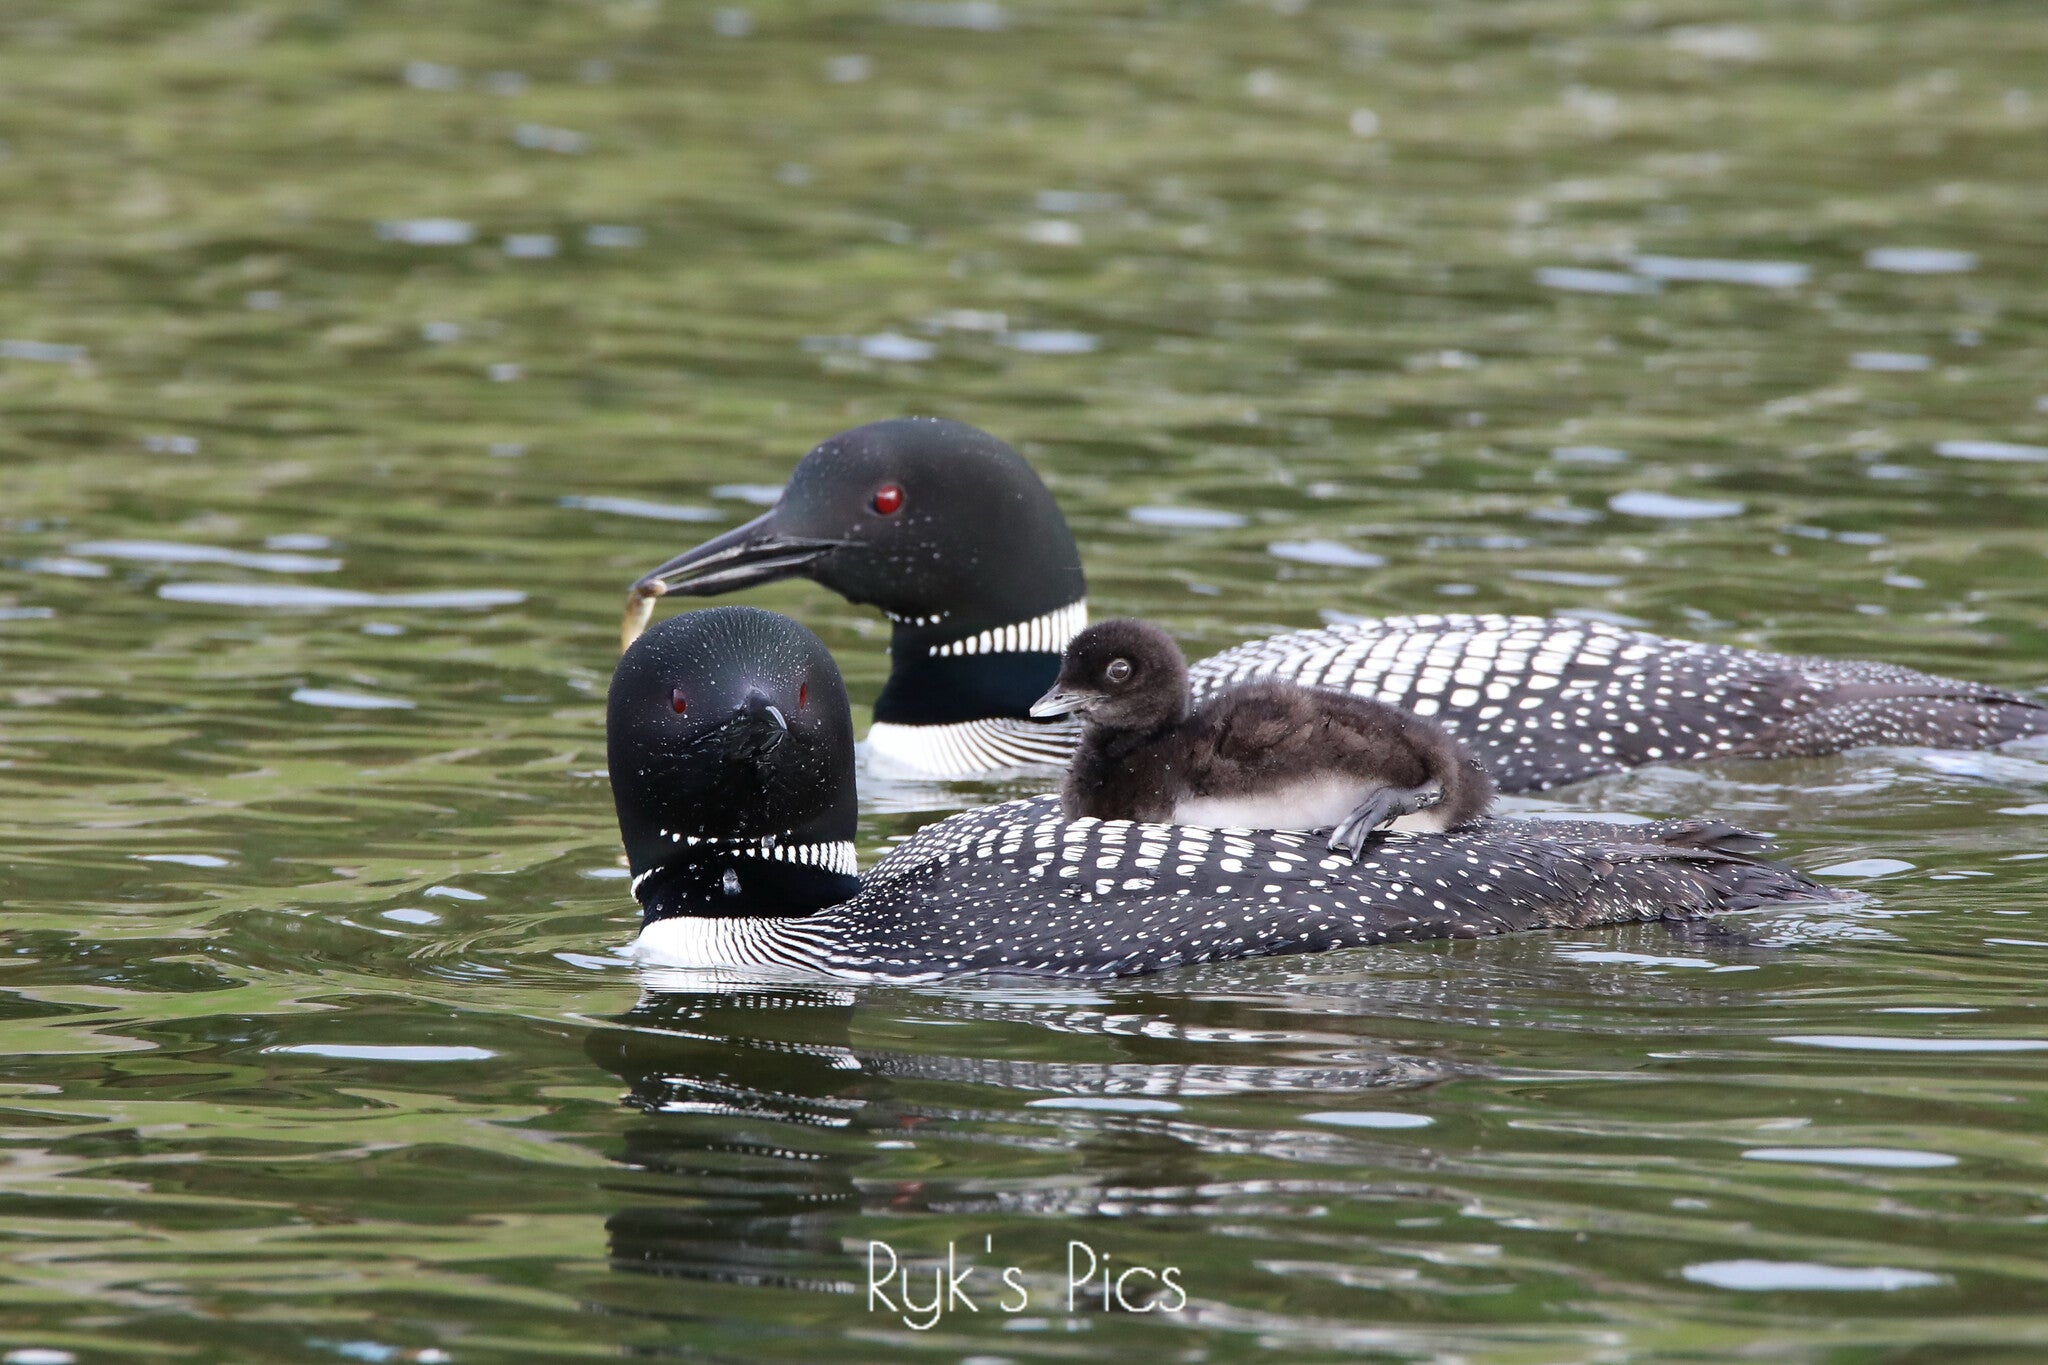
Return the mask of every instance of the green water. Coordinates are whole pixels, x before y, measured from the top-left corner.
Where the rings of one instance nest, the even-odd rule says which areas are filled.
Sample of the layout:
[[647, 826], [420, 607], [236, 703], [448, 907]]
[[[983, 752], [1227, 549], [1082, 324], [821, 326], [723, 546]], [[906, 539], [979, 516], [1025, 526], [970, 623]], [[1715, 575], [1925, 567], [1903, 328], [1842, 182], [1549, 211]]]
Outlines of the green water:
[[[962, 417], [1013, 439], [1049, 478], [1087, 550], [1095, 609], [1164, 618], [1200, 651], [1335, 613], [1590, 610], [1687, 637], [1887, 659], [2022, 687], [2048, 679], [2048, 24], [2028, 1], [1253, 3], [752, 4], [743, 19], [679, 1], [483, 2], [16, 0], [0, 8], [0, 1026], [0, 1333], [7, 1347], [99, 1360], [1382, 1360], [1480, 1363], [2028, 1361], [2048, 1356], [2047, 753], [1864, 752], [1829, 761], [1643, 773], [1555, 795], [1559, 807], [1653, 815], [1719, 812], [1780, 833], [1787, 856], [1876, 898], [1748, 926], [1786, 950], [1681, 943], [1654, 929], [1352, 952], [1094, 987], [723, 991], [639, 978], [610, 952], [634, 931], [602, 770], [601, 702], [624, 584], [655, 561], [755, 511], [743, 497], [835, 429], [907, 411]], [[920, 1333], [863, 1297], [870, 1238], [928, 1272], [948, 1246], [988, 1268], [964, 1307]], [[1140, 1316], [1064, 1302], [1070, 1239], [1124, 1266], [1180, 1267], [1186, 1308]], [[869, 614], [797, 583], [749, 595], [820, 630], [864, 705], [881, 682], [883, 629]], [[934, 815], [1014, 788], [869, 786], [863, 857]], [[1132, 519], [1158, 506], [1231, 514], [1191, 528]], [[995, 1273], [1011, 1264], [1034, 1300], [1015, 1315]]]

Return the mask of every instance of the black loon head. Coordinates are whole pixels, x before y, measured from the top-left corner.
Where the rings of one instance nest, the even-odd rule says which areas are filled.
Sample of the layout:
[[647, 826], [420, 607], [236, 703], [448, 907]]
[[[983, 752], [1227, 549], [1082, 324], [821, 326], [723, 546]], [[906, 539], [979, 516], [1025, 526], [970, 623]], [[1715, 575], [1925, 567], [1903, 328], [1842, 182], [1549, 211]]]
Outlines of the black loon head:
[[1021, 716], [1053, 675], [1058, 651], [1084, 618], [1085, 582], [1075, 541], [1048, 489], [1021, 456], [994, 436], [962, 423], [931, 417], [879, 421], [832, 436], [799, 461], [776, 505], [760, 517], [661, 564], [634, 584], [638, 596], [715, 595], [795, 576], [806, 576], [850, 601], [876, 606], [894, 622], [891, 650], [897, 671], [876, 707], [877, 720], [935, 723], [993, 716]]
[[844, 899], [857, 888], [851, 844], [857, 815], [851, 716], [842, 680], [832, 657], [814, 635], [788, 618], [755, 608], [721, 607], [672, 617], [643, 636], [619, 659], [606, 705], [609, 766], [620, 828], [639, 897], [650, 919], [673, 914], [797, 914]]
[[1076, 713], [1088, 724], [1116, 730], [1154, 730], [1179, 723], [1190, 713], [1189, 671], [1182, 651], [1165, 630], [1149, 622], [1120, 617], [1094, 625], [1081, 632], [1067, 646], [1054, 687], [1031, 708], [1031, 715], [1040, 718]]
[[669, 594], [713, 595], [793, 576], [806, 576], [853, 602], [875, 605], [900, 624], [952, 635], [1029, 619], [1082, 599], [1086, 587], [1075, 542], [1048, 490], [1028, 464], [1008, 445], [971, 425], [934, 418], [900, 418], [873, 423], [831, 436], [798, 462], [777, 504], [762, 516], [668, 561], [642, 578]]

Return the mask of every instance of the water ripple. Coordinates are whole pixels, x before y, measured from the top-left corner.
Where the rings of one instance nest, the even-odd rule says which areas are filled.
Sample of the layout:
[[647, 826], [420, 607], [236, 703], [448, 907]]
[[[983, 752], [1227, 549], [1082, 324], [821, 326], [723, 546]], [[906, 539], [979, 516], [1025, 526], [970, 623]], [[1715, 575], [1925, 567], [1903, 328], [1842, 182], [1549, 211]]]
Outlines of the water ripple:
[[200, 604], [273, 609], [319, 610], [352, 607], [369, 607], [430, 610], [481, 610], [525, 602], [527, 594], [514, 589], [434, 590], [404, 593], [380, 593], [294, 585], [197, 582], [172, 582], [159, 587], [156, 595], [166, 600]]

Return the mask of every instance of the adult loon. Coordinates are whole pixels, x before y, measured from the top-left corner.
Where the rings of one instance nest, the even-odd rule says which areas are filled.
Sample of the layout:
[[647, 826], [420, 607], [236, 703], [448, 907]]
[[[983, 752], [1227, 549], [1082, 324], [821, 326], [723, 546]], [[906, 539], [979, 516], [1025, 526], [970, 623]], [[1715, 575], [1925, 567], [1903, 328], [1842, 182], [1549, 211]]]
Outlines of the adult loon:
[[1445, 834], [1375, 836], [1359, 863], [1328, 855], [1303, 834], [1063, 818], [1055, 798], [1041, 797], [967, 811], [920, 830], [860, 878], [855, 865], [856, 796], [851, 712], [837, 668], [821, 641], [791, 620], [756, 608], [722, 607], [678, 615], [647, 633], [620, 658], [607, 699], [608, 752], [617, 813], [644, 922], [632, 952], [646, 963], [859, 978], [928, 978], [972, 972], [1107, 978], [1197, 963], [1388, 942], [1700, 915], [1834, 894], [1787, 868], [1734, 853], [1751, 836], [1705, 820], [1623, 827], [1491, 820]]
[[1208, 696], [1197, 711], [1191, 705], [1185, 658], [1169, 634], [1151, 622], [1117, 619], [1090, 625], [1067, 646], [1055, 686], [1030, 710], [1033, 717], [1074, 713], [1082, 719], [1082, 736], [1061, 788], [1064, 815], [1272, 829], [1330, 830], [1328, 846], [1359, 858], [1368, 834], [1379, 829], [1443, 832], [1485, 815], [1494, 797], [1494, 783], [1468, 751], [1435, 722], [1372, 699], [1272, 680], [1238, 684]]
[[[1078, 736], [1071, 720], [1031, 721], [1027, 710], [1055, 677], [1061, 648], [1086, 624], [1085, 581], [1073, 537], [1046, 487], [1019, 454], [989, 434], [955, 421], [910, 417], [877, 422], [830, 437], [798, 463], [778, 503], [764, 515], [663, 563], [635, 583], [628, 628], [660, 594], [713, 595], [792, 576], [806, 576], [853, 602], [875, 605], [892, 621], [891, 673], [874, 709], [870, 756], [923, 776], [964, 777], [1022, 765], [1064, 763]], [[1420, 615], [1296, 632], [1236, 646], [1193, 666], [1195, 694], [1263, 676], [1372, 697], [1437, 720], [1475, 750], [1505, 792], [1541, 790], [1650, 763], [1721, 756], [1808, 757], [1876, 743], [1981, 747], [2048, 730], [2048, 705], [2007, 691], [1879, 663], [1792, 656], [1666, 638], [1591, 621], [1502, 615]]]

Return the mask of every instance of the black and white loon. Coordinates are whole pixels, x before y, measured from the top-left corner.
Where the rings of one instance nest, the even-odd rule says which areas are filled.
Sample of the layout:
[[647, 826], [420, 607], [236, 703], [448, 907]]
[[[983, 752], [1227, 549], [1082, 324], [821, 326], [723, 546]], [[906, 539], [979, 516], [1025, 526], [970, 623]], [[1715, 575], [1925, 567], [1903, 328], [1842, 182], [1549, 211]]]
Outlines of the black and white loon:
[[819, 640], [792, 620], [756, 608], [724, 607], [677, 615], [643, 636], [619, 660], [608, 698], [610, 780], [643, 920], [632, 954], [649, 964], [867, 978], [929, 978], [965, 972], [1105, 977], [1249, 957], [1410, 940], [1696, 916], [1783, 901], [1833, 897], [1795, 871], [1736, 853], [1751, 836], [1707, 820], [1631, 826], [1490, 820], [1444, 834], [1377, 834], [1356, 864], [1300, 834], [1065, 818], [1049, 796], [971, 810], [918, 831], [861, 878], [855, 868], [856, 800], [851, 712], [836, 664]]
[[1328, 846], [1358, 858], [1368, 835], [1378, 829], [1443, 832], [1485, 815], [1495, 795], [1492, 780], [1464, 746], [1431, 720], [1369, 698], [1269, 679], [1229, 686], [1192, 707], [1185, 658], [1169, 634], [1149, 621], [1116, 619], [1090, 625], [1067, 646], [1054, 687], [1032, 709], [1033, 716], [1076, 714], [1084, 729], [1061, 789], [1063, 815], [1217, 826], [1330, 831]]
[[[1071, 720], [1033, 721], [1027, 711], [1055, 677], [1061, 648], [1086, 625], [1085, 579], [1073, 537], [1046, 487], [1016, 451], [987, 433], [954, 421], [915, 418], [881, 421], [830, 437], [798, 463], [778, 503], [764, 515], [661, 564], [634, 585], [638, 605], [664, 593], [714, 595], [791, 576], [806, 576], [853, 602], [876, 605], [893, 621], [890, 677], [875, 706], [869, 753], [890, 767], [932, 777], [970, 777], [1010, 767], [1064, 763], [1078, 735]], [[1240, 645], [1193, 665], [1191, 682], [1198, 698], [1231, 683], [1268, 677], [1368, 696], [1435, 719], [1475, 750], [1504, 792], [1541, 790], [1654, 762], [1730, 756], [1807, 757], [1878, 743], [1980, 748], [2048, 729], [2048, 705], [2014, 693], [1880, 663], [1802, 657], [1676, 640], [1590, 621], [1502, 615], [1420, 615], [1296, 632]]]

